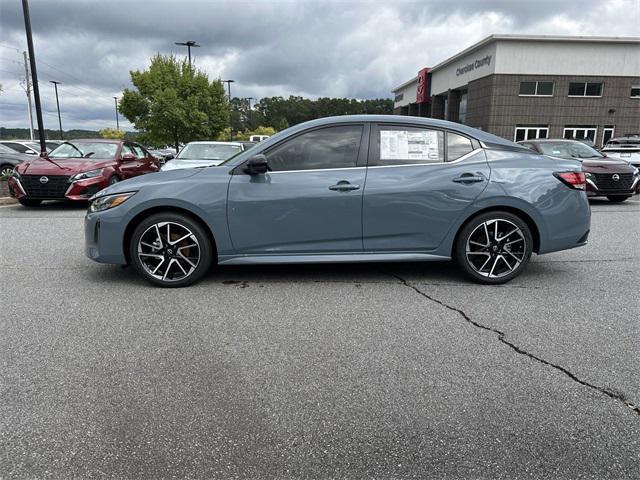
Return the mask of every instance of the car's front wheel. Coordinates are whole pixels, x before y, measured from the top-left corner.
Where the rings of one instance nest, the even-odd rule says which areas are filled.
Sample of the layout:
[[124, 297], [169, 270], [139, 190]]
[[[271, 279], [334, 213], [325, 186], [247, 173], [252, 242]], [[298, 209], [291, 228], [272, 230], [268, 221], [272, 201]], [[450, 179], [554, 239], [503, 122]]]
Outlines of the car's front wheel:
[[131, 261], [138, 273], [153, 284], [164, 287], [182, 287], [194, 283], [205, 275], [211, 266], [214, 255], [211, 241], [207, 233], [200, 224], [189, 217], [178, 213], [167, 212], [152, 215], [140, 223], [134, 230], [130, 243], [130, 255]]
[[0, 178], [8, 178], [13, 173], [14, 167], [13, 165], [9, 164], [4, 164], [0, 165]]
[[632, 196], [607, 196], [607, 199], [612, 202], [616, 203], [620, 203], [625, 201], [631, 197]]
[[458, 263], [466, 274], [476, 282], [487, 284], [500, 284], [505, 283], [518, 276], [529, 262], [533, 249], [533, 238], [529, 227], [521, 218], [508, 212], [495, 211], [486, 213], [474, 218], [464, 226], [457, 238], [455, 248], [455, 256]]

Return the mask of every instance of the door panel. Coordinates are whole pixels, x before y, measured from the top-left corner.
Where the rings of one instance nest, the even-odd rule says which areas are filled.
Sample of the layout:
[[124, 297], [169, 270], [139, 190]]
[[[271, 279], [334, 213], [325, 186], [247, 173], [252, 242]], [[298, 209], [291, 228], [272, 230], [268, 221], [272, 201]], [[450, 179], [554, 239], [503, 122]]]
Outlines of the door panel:
[[369, 130], [359, 123], [307, 130], [272, 147], [264, 154], [272, 171], [265, 174], [250, 175], [243, 173], [242, 167], [237, 167], [230, 181], [227, 206], [229, 229], [234, 247], [239, 253], [253, 254], [278, 253], [326, 253], [362, 251], [362, 197], [366, 176], [366, 155]]
[[[437, 248], [453, 224], [470, 204], [486, 187], [491, 173], [483, 151], [479, 149], [456, 161], [447, 163], [441, 161], [388, 166], [383, 165], [369, 166], [363, 200], [363, 242], [365, 251], [427, 251]], [[379, 128], [371, 133], [370, 164], [381, 164], [380, 157]]]
[[[362, 226], [361, 222], [362, 200], [366, 169], [361, 167], [352, 169], [285, 172], [274, 172], [261, 175], [233, 175], [229, 186], [228, 203], [228, 215], [229, 227], [234, 248], [240, 253], [299, 253], [362, 252]], [[341, 182], [349, 182], [355, 190], [331, 190]]]

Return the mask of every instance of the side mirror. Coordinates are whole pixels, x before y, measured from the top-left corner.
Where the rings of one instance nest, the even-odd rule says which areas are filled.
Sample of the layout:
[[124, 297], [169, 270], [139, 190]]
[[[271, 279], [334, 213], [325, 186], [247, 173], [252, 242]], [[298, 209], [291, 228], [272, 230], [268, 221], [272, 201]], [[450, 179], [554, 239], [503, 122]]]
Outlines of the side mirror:
[[136, 160], [137, 159], [135, 155], [131, 153], [125, 153], [122, 157], [122, 161], [125, 162], [131, 162]]
[[250, 175], [265, 174], [269, 169], [268, 163], [265, 155], [261, 154], [257, 154], [251, 158], [247, 161], [244, 167], [244, 172]]

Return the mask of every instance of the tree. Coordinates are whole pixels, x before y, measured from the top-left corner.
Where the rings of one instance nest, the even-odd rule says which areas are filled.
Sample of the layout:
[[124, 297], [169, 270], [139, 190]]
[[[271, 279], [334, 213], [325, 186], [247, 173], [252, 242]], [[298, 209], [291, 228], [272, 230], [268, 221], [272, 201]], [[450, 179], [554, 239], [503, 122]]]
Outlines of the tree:
[[109, 139], [121, 140], [125, 138], [125, 133], [124, 131], [111, 128], [107, 128], [100, 130], [99, 133], [102, 138]]
[[195, 140], [205, 140], [215, 138], [229, 123], [229, 109], [223, 86], [220, 80], [210, 82], [207, 75], [184, 61], [177, 60], [173, 55], [165, 56], [158, 54], [152, 58], [149, 70], [129, 72], [135, 89], [124, 89], [119, 105], [119, 111], [141, 132], [141, 139], [150, 144], [173, 144], [178, 148], [179, 144]]

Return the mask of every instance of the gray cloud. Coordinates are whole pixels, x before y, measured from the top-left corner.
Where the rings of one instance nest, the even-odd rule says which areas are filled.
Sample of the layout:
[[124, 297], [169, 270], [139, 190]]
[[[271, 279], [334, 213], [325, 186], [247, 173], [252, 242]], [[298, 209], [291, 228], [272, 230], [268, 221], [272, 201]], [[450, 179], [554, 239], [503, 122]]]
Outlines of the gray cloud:
[[[144, 69], [151, 55], [157, 52], [184, 55], [185, 51], [172, 43], [189, 39], [197, 40], [203, 47], [194, 50], [197, 65], [213, 77], [234, 78], [233, 95], [255, 97], [296, 94], [311, 96], [388, 97], [392, 87], [414, 75], [423, 66], [433, 65], [491, 33], [533, 33], [601, 35], [637, 35], [640, 21], [640, 6], [636, 0], [538, 0], [534, 2], [507, 0], [343, 1], [145, 1], [31, 0], [31, 14], [45, 110], [56, 111], [50, 79], [62, 81], [61, 98], [65, 127], [79, 127], [86, 124], [110, 126], [114, 123], [112, 97], [129, 85], [129, 70]], [[24, 94], [19, 85], [21, 71], [21, 53], [26, 43], [20, 2], [14, 1], [0, 4], [0, 82], [6, 91], [0, 95], [0, 126], [26, 126]], [[55, 119], [45, 116], [46, 126], [55, 126]]]

